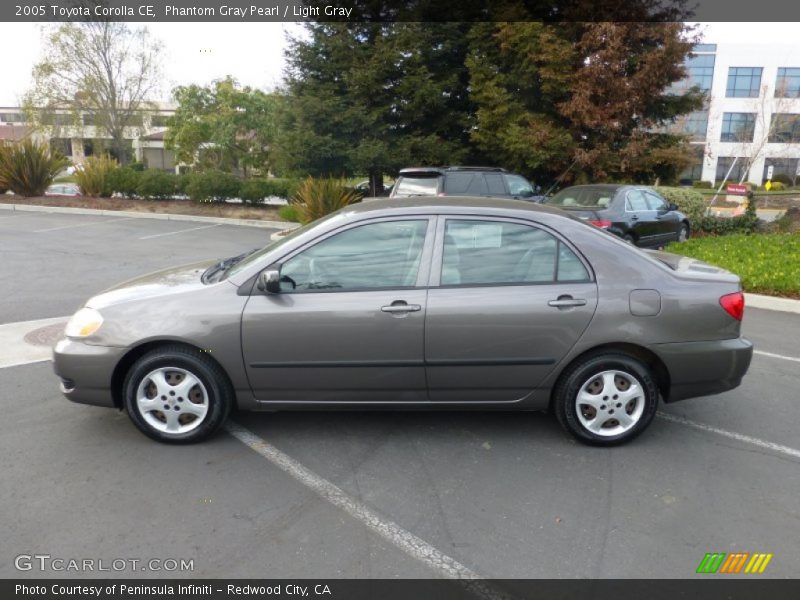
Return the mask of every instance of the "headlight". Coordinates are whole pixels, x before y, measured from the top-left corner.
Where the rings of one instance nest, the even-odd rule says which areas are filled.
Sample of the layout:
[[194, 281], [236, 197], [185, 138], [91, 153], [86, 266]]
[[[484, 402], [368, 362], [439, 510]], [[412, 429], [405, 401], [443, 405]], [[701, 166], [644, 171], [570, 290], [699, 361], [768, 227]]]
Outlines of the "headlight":
[[103, 322], [103, 318], [97, 310], [86, 307], [76, 312], [69, 321], [66, 326], [65, 331], [66, 336], [74, 338], [81, 338], [90, 336], [98, 330]]

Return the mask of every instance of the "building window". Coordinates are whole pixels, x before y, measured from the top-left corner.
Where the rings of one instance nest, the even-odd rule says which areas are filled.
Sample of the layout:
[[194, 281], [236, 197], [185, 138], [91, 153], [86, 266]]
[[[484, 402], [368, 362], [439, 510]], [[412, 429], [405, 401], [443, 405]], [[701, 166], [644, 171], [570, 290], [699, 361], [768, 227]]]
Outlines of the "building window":
[[769, 135], [768, 141], [772, 143], [795, 143], [800, 142], [800, 114], [774, 114], [772, 125]]
[[720, 142], [730, 142], [747, 143], [752, 142], [754, 138], [755, 120], [755, 113], [724, 113], [723, 116]]
[[697, 111], [685, 115], [679, 122], [679, 130], [689, 136], [692, 141], [705, 141], [707, 133], [709, 115], [708, 111]]
[[[727, 176], [728, 181], [740, 181], [747, 177], [747, 160], [741, 156], [738, 160], [734, 157], [719, 157], [717, 162], [716, 173], [716, 181], [721, 182]], [[727, 173], [736, 159], [736, 163], [730, 174]]]
[[167, 127], [167, 120], [169, 119], [169, 115], [164, 115], [156, 114], [151, 116], [150, 121], [151, 127]]
[[50, 144], [51, 150], [59, 152], [66, 157], [72, 157], [72, 140], [68, 138], [50, 138]]
[[702, 177], [703, 164], [705, 155], [705, 146], [695, 144], [691, 146], [693, 159], [691, 164], [679, 175], [679, 180], [682, 185], [690, 184], [694, 181], [699, 181]]
[[693, 52], [698, 53], [715, 53], [717, 48], [717, 44], [698, 44], [694, 46]]
[[0, 122], [11, 123], [18, 123], [25, 122], [24, 114], [19, 113], [0, 113]]
[[766, 181], [769, 167], [773, 166], [772, 181], [778, 180], [791, 185], [795, 185], [800, 177], [800, 159], [796, 158], [768, 158], [765, 161], [763, 179]]
[[775, 97], [796, 98], [800, 97], [800, 68], [779, 68], [777, 76], [775, 92]]
[[710, 91], [712, 84], [715, 61], [715, 57], [712, 53], [711, 55], [694, 55], [689, 58], [686, 63], [687, 73], [687, 87], [691, 87], [696, 86], [705, 91]]
[[730, 67], [727, 81], [726, 94], [727, 97], [758, 97], [760, 94], [760, 89], [762, 72], [762, 68], [758, 67]]

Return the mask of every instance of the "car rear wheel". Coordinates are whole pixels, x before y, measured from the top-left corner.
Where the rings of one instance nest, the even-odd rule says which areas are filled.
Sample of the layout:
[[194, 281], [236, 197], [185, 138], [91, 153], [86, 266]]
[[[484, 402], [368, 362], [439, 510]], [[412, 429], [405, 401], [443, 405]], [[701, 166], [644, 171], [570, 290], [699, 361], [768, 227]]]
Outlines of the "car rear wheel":
[[647, 366], [629, 355], [608, 353], [587, 357], [570, 368], [562, 377], [554, 392], [555, 410], [560, 424], [577, 439], [585, 443], [602, 446], [611, 446], [629, 441], [645, 430], [654, 417], [658, 402], [658, 388]]
[[689, 227], [686, 223], [682, 223], [678, 231], [678, 238], [677, 238], [679, 242], [683, 242], [689, 239]]
[[226, 376], [220, 367], [212, 360], [198, 351], [180, 346], [169, 346], [147, 353], [136, 361], [127, 374], [123, 387], [125, 407], [133, 423], [146, 435], [158, 441], [168, 443], [191, 443], [200, 441], [212, 435], [225, 421], [233, 405], [233, 392]]
[[628, 243], [632, 245], [635, 245], [635, 239], [633, 235], [629, 233], [623, 236], [623, 240]]

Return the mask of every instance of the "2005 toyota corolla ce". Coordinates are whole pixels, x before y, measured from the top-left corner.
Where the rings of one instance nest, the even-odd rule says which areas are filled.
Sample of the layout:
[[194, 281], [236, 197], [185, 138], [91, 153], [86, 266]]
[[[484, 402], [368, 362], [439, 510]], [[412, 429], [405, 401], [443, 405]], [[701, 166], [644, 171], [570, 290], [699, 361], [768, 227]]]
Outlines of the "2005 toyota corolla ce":
[[660, 397], [667, 402], [729, 390], [739, 385], [752, 357], [752, 344], [739, 335], [744, 303], [740, 280], [731, 273], [691, 259], [636, 248], [557, 209], [510, 200], [415, 198], [363, 202], [317, 221], [264, 248], [220, 262], [183, 266], [128, 281], [90, 299], [72, 318], [54, 351], [54, 364], [64, 395], [77, 402], [125, 409], [136, 426], [147, 435], [162, 442], [192, 442], [208, 437], [222, 425], [232, 408], [259, 410], [325, 408], [425, 408], [553, 410], [562, 426], [582, 442], [608, 446], [632, 439], [651, 423]]

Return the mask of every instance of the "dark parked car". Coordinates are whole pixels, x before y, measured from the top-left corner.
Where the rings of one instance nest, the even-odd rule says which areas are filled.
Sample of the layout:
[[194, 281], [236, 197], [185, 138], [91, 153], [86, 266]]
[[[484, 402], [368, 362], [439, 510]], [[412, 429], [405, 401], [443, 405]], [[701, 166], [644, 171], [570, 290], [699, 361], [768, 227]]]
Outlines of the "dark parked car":
[[90, 299], [72, 318], [54, 351], [54, 364], [64, 395], [77, 402], [125, 409], [136, 426], [149, 436], [163, 442], [192, 442], [207, 437], [220, 427], [234, 406], [242, 410], [381, 408], [552, 410], [565, 428], [583, 442], [606, 445], [623, 442], [642, 432], [654, 418], [660, 397], [667, 402], [729, 390], [739, 385], [751, 361], [752, 344], [739, 335], [745, 301], [738, 276], [693, 259], [638, 249], [559, 210], [512, 200], [426, 197], [358, 203], [304, 227], [262, 249], [232, 259], [178, 267], [125, 282]]
[[539, 202], [544, 198], [538, 194], [538, 190], [524, 177], [500, 168], [451, 166], [453, 167], [427, 167], [402, 169], [389, 197], [438, 196], [459, 196], [511, 198]]
[[639, 186], [608, 184], [569, 186], [544, 202], [548, 205], [557, 207], [610, 232], [637, 246], [661, 246], [672, 241], [684, 241], [690, 236], [690, 227], [688, 218], [678, 210], [677, 206], [670, 203], [651, 188]]

